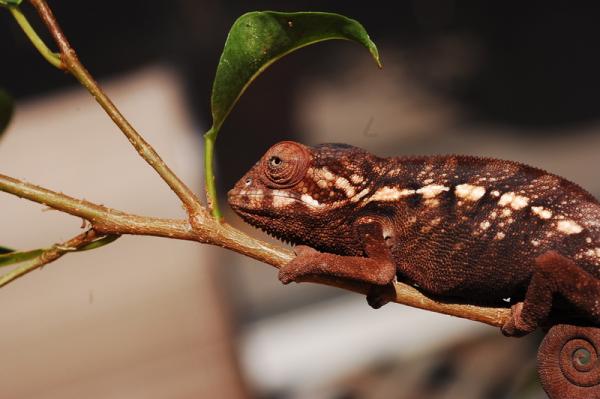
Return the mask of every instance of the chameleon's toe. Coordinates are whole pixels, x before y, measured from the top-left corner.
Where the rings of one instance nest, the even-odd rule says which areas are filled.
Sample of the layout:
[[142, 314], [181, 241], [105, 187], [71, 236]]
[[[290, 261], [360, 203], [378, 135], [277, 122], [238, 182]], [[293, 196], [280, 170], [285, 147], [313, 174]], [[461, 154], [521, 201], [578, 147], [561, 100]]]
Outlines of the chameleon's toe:
[[511, 314], [509, 319], [501, 328], [502, 332], [505, 336], [512, 337], [520, 337], [526, 335], [534, 330], [535, 330], [535, 326], [530, 326], [522, 319], [523, 302], [519, 302], [511, 307]]
[[295, 253], [297, 258], [300, 257], [306, 257], [313, 256], [319, 253], [318, 251], [313, 248], [309, 246], [303, 245], [298, 245], [293, 248], [294, 252]]
[[287, 264], [286, 266], [282, 267], [279, 269], [278, 278], [283, 284], [288, 284], [295, 281], [297, 277], [296, 273], [292, 270], [291, 271]]

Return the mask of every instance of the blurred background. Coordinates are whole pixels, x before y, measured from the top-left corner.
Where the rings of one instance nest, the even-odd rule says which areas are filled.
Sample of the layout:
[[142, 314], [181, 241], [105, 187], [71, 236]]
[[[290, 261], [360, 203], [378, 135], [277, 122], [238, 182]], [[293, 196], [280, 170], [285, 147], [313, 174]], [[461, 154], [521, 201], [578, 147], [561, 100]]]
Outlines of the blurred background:
[[[49, 1], [66, 34], [89, 70], [100, 80], [119, 107], [181, 177], [201, 192], [201, 134], [210, 126], [209, 101], [212, 78], [230, 25], [244, 12], [263, 9], [333, 11], [358, 19], [366, 28], [382, 54], [384, 70], [378, 70], [365, 50], [350, 42], [330, 41], [300, 50], [276, 63], [249, 88], [223, 127], [218, 142], [218, 182], [222, 195], [273, 143], [287, 138], [308, 143], [347, 142], [381, 155], [460, 153], [512, 159], [547, 169], [575, 181], [597, 196], [600, 192], [598, 173], [600, 138], [600, 109], [598, 105], [600, 58], [595, 50], [600, 29], [597, 10], [544, 2], [497, 3], [442, 0], [417, 0], [377, 6], [339, 1], [312, 3], [301, 1], [169, 1], [87, 2]], [[533, 335], [519, 340], [503, 338], [497, 328], [392, 304], [374, 312], [361, 296], [328, 287], [307, 284], [281, 287], [273, 268], [217, 248], [148, 237], [123, 237], [112, 245], [88, 253], [70, 255], [0, 290], [0, 398], [464, 398], [545, 398], [535, 376], [535, 352], [541, 336]], [[90, 97], [70, 77], [52, 68], [38, 55], [7, 12], [0, 10], [1, 86], [17, 98], [16, 116], [0, 144], [0, 171], [65, 193], [136, 213], [167, 217], [184, 216], [176, 198], [144, 163]], [[78, 232], [82, 221], [0, 194], [0, 245], [30, 249], [67, 239]], [[258, 237], [262, 235], [248, 227], [226, 209], [226, 220]], [[24, 10], [44, 33], [29, 6]]]

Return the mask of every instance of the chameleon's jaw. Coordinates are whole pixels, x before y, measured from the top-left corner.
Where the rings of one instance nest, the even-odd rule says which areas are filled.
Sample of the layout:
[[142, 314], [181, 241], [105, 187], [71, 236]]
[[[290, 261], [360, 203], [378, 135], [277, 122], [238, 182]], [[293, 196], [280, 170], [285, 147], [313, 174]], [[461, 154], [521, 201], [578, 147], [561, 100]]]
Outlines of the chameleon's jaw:
[[288, 244], [295, 245], [296, 243], [288, 236], [284, 233], [282, 233], [278, 227], [278, 218], [274, 218], [273, 215], [267, 215], [268, 211], [262, 210], [259, 208], [252, 208], [248, 207], [248, 203], [244, 198], [246, 197], [236, 193], [232, 194], [230, 190], [229, 197], [229, 203], [231, 207], [245, 222], [258, 229], [264, 232], [270, 236]]

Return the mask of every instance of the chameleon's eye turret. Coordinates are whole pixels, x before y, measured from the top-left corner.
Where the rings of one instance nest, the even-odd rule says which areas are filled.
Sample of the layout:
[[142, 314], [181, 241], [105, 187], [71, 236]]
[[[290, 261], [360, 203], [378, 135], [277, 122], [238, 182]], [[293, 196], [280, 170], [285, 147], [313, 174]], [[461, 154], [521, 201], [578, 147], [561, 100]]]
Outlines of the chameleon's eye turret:
[[263, 167], [265, 179], [265, 183], [269, 186], [275, 188], [283, 188], [290, 187], [298, 183], [304, 176], [308, 167], [310, 157], [307, 150], [301, 145], [297, 143], [289, 141], [285, 141], [277, 144], [269, 149], [263, 158]]

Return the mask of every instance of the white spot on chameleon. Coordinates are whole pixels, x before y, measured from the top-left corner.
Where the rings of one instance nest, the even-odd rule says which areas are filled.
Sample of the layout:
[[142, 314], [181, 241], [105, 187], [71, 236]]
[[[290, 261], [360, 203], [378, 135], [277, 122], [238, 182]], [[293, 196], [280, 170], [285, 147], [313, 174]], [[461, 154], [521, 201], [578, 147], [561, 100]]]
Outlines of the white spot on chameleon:
[[351, 175], [350, 179], [354, 184], [358, 184], [362, 183], [364, 179], [363, 178], [362, 176], [356, 174], [352, 174], [354, 175]]
[[295, 200], [288, 192], [281, 190], [274, 190], [272, 193], [272, 203], [273, 207], [278, 208], [284, 207], [291, 204], [295, 202]]
[[481, 229], [486, 230], [490, 227], [490, 222], [486, 220], [486, 221], [481, 222], [480, 225]]
[[392, 188], [386, 186], [379, 189], [369, 198], [367, 202], [378, 201], [395, 201], [403, 197], [409, 196], [415, 194], [415, 190], [408, 189], [404, 189]]
[[586, 243], [591, 243], [592, 241], [593, 240], [589, 237], [586, 238]]
[[551, 211], [540, 206], [532, 206], [531, 209], [534, 214], [538, 216], [542, 219], [549, 219], [553, 216]]
[[512, 211], [510, 209], [506, 208], [502, 210], [502, 216], [504, 217], [508, 217], [512, 215]]
[[532, 240], [531, 243], [534, 247], [538, 247], [540, 245], [540, 241], [536, 240]]
[[511, 207], [516, 210], [519, 210], [527, 206], [529, 202], [529, 198], [519, 195], [517, 195], [511, 203]]
[[322, 174], [325, 179], [331, 181], [333, 181], [335, 178], [334, 174], [330, 172], [327, 168], [323, 168], [322, 170]]
[[439, 200], [435, 198], [429, 198], [425, 200], [425, 205], [431, 207], [435, 207], [439, 206]]
[[328, 185], [327, 181], [323, 179], [319, 179], [316, 183], [320, 188], [324, 189], [328, 187]]
[[494, 238], [496, 240], [501, 240], [505, 238], [505, 233], [501, 232], [498, 232]]
[[430, 184], [428, 185], [423, 187], [417, 190], [416, 189], [416, 193], [420, 194], [426, 199], [432, 198], [438, 195], [443, 192], [448, 191], [449, 191], [449, 187], [434, 184]]
[[355, 189], [346, 178], [339, 176], [341, 177], [337, 177], [334, 184], [336, 188], [343, 190], [348, 198], [354, 197], [355, 193]]
[[575, 222], [571, 220], [560, 220], [557, 224], [557, 230], [561, 232], [569, 235], [573, 234], [577, 234], [583, 231], [583, 228]]
[[308, 194], [303, 194], [301, 197], [301, 201], [308, 205], [312, 207], [320, 207], [321, 205], [320, 203]]
[[527, 206], [529, 202], [529, 198], [525, 197], [526, 196], [517, 195], [513, 192], [507, 192], [502, 195], [498, 201], [498, 205], [503, 206], [509, 206], [515, 210], [519, 210]]
[[501, 196], [499, 202], [498, 200], [498, 205], [503, 206], [509, 205], [512, 201], [514, 199], [515, 195], [513, 192], [507, 192], [509, 193], [505, 193]]
[[367, 188], [365, 188], [349, 200], [351, 200], [351, 202], [356, 202], [360, 200], [362, 198], [369, 193], [370, 190]]
[[480, 199], [484, 195], [486, 191], [484, 187], [480, 186], [475, 186], [470, 184], [464, 183], [466, 184], [461, 184], [456, 186], [455, 191], [455, 195], [466, 200], [472, 201], [476, 201]]
[[494, 190], [490, 192], [491, 196], [495, 197], [499, 197], [500, 196], [500, 192], [498, 190]]

